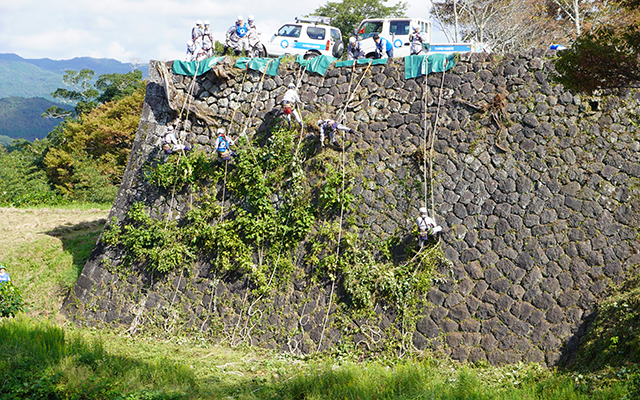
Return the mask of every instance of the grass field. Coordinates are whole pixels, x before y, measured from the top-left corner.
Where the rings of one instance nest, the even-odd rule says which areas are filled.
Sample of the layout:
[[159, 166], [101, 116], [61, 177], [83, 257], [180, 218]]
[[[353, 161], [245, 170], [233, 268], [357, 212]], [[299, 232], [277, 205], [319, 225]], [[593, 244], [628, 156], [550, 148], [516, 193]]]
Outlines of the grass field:
[[67, 322], [59, 312], [63, 300], [75, 282], [100, 233], [108, 213], [104, 207], [88, 206], [50, 209], [0, 208], [0, 262], [6, 266], [15, 285], [22, 291], [28, 310], [17, 317], [0, 320], [0, 399], [443, 399], [626, 399], [640, 398], [640, 380], [635, 362], [616, 366], [602, 365], [595, 370], [550, 370], [534, 364], [493, 367], [485, 365], [462, 366], [453, 362], [423, 355], [404, 359], [381, 359], [359, 362], [349, 355], [318, 354], [302, 357], [253, 348], [235, 348], [220, 346], [190, 337], [131, 337], [123, 332], [78, 328]]

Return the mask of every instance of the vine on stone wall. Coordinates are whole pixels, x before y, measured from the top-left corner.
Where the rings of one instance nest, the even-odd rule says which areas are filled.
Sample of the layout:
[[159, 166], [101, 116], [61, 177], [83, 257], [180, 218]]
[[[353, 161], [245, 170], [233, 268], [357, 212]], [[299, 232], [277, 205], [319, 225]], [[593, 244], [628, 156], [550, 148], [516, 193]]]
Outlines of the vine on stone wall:
[[[345, 162], [344, 171], [339, 151], [325, 150], [319, 153], [315, 141], [301, 141], [296, 133], [284, 128], [278, 128], [269, 135], [254, 137], [252, 143], [244, 136], [236, 144], [237, 157], [226, 166], [214, 157], [197, 150], [189, 154], [173, 154], [164, 162], [152, 161], [144, 168], [147, 182], [169, 192], [189, 190], [195, 194], [191, 209], [180, 219], [166, 221], [162, 214], [152, 219], [144, 203], [134, 203], [122, 224], [113, 219], [103, 236], [103, 243], [112, 246], [122, 246], [125, 250], [124, 267], [140, 262], [150, 271], [164, 273], [198, 260], [209, 261], [217, 277], [230, 270], [248, 276], [256, 295], [263, 295], [286, 283], [300, 261], [293, 260], [294, 250], [303, 245], [308, 251], [302, 261], [316, 271], [313, 279], [329, 279], [342, 285], [347, 298], [343, 299], [348, 313], [363, 315], [372, 313], [376, 305], [382, 303], [396, 308], [405, 318], [410, 318], [419, 298], [429, 287], [437, 265], [443, 258], [437, 244], [421, 251], [414, 246], [407, 249], [404, 258], [393, 260], [387, 245], [363, 242], [349, 217], [338, 221], [341, 206], [349, 213], [354, 212], [356, 197], [351, 193], [358, 167], [354, 161]], [[340, 224], [344, 233], [338, 243]], [[222, 203], [223, 192], [228, 196]]]

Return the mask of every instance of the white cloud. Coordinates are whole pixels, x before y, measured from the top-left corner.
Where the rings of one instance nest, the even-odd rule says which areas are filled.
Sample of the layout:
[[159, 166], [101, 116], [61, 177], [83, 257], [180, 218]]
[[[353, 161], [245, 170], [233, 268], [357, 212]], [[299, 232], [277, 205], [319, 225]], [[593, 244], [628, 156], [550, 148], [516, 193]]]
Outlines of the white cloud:
[[[319, 6], [325, 4], [328, 0], [295, 1], [284, 3], [280, 0], [183, 0], [55, 0], [0, 0], [0, 35], [3, 45], [0, 51], [15, 53], [26, 58], [42, 58], [65, 59], [84, 56], [94, 56], [115, 58], [126, 63], [133, 57], [147, 61], [151, 59], [182, 59], [192, 26], [197, 19], [209, 19], [216, 39], [222, 41], [227, 28], [232, 25], [238, 13], [246, 17], [251, 14], [255, 16], [257, 24], [263, 35], [270, 36], [281, 24], [292, 20], [297, 16], [311, 13]], [[411, 16], [428, 17], [428, 2], [415, 1], [408, 9]], [[395, 4], [395, 0], [386, 4]]]

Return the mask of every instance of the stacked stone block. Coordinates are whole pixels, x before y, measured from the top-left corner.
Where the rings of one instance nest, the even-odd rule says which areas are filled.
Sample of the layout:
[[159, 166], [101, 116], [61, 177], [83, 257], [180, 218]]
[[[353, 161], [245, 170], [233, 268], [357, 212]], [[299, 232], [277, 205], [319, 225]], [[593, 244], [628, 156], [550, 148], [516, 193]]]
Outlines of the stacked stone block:
[[[552, 82], [554, 52], [535, 51], [520, 55], [464, 54], [452, 71], [418, 79], [405, 80], [402, 59], [369, 69], [345, 111], [347, 124], [363, 134], [348, 137], [347, 155], [366, 154], [357, 159], [362, 172], [352, 190], [358, 199], [355, 220], [365, 239], [399, 237], [409, 241], [417, 210], [424, 203], [422, 159], [425, 134], [435, 123], [433, 197], [438, 221], [446, 229], [441, 247], [452, 264], [448, 281], [435, 285], [424, 300], [424, 308], [412, 337], [416, 349], [436, 349], [460, 361], [486, 360], [493, 364], [527, 361], [555, 363], [576, 348], [597, 301], [627, 277], [638, 265], [638, 189], [640, 144], [637, 127], [638, 95], [630, 92], [617, 97], [589, 98], [575, 95]], [[246, 312], [247, 285], [241, 276], [213, 279], [205, 262], [192, 277], [172, 276], [153, 279], [139, 271], [124, 279], [108, 272], [100, 261], [106, 258], [117, 262], [122, 256], [98, 243], [64, 309], [77, 320], [92, 324], [112, 323], [129, 324], [151, 314], [161, 316], [179, 306], [190, 325], [210, 328], [212, 319], [219, 321], [227, 338]], [[232, 132], [245, 122], [249, 132], [265, 130], [287, 85], [300, 74], [294, 64], [283, 65], [275, 78], [251, 71], [223, 82], [211, 74], [196, 79], [193, 98]], [[250, 344], [303, 353], [316, 350], [331, 285], [308, 286], [301, 276], [285, 293], [257, 305], [264, 314], [261, 334], [250, 338]], [[134, 201], [145, 201], [161, 214], [168, 211], [166, 196], [142, 181], [141, 164], [156, 151], [165, 125], [173, 119], [152, 63], [145, 106], [134, 150], [112, 213], [120, 221]], [[350, 68], [330, 68], [325, 77], [304, 73], [299, 91], [305, 105], [303, 115], [335, 116], [343, 108], [365, 68], [359, 68], [353, 80]], [[184, 139], [211, 152], [215, 132], [193, 118]], [[331, 328], [325, 334], [323, 348], [348, 339], [340, 332]], [[395, 323], [392, 309], [371, 323], [384, 330]], [[173, 84], [186, 93], [192, 78], [174, 75]], [[178, 214], [187, 210], [187, 195], [179, 196]], [[213, 299], [227, 305], [212, 309]]]

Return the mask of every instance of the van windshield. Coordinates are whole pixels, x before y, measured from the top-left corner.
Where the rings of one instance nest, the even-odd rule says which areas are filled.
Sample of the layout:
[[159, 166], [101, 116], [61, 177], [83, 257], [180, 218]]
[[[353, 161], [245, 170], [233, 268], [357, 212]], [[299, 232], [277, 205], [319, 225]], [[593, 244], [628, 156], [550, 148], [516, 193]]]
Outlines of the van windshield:
[[389, 32], [390, 35], [407, 35], [409, 34], [410, 26], [410, 21], [390, 21]]
[[287, 25], [282, 26], [278, 31], [277, 36], [297, 37], [295, 38], [300, 37], [301, 30], [301, 26], [299, 25], [291, 25], [287, 24]]
[[358, 31], [358, 40], [365, 39], [371, 37], [376, 33], [382, 33], [382, 25], [383, 25], [382, 21], [369, 21], [371, 22], [366, 22], [361, 25]]

